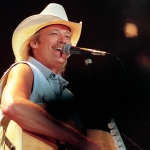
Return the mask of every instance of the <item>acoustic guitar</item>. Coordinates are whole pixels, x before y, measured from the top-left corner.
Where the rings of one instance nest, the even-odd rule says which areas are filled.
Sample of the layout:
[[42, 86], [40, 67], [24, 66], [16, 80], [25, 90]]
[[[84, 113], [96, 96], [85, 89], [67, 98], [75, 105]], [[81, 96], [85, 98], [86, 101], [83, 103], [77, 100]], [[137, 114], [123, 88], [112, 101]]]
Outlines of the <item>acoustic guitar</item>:
[[[11, 120], [10, 121], [7, 128], [6, 135], [7, 137], [15, 147], [15, 150], [58, 150], [58, 147], [55, 140], [53, 139], [48, 138], [42, 135], [36, 134], [37, 133], [32, 133], [22, 129], [18, 124]], [[107, 132], [99, 130], [93, 130], [87, 129], [87, 137], [99, 143], [101, 147], [101, 150], [117, 150], [117, 147], [115, 147], [115, 142], [113, 139], [111, 134]], [[68, 120], [70, 121], [64, 122], [79, 131], [81, 130], [81, 127], [76, 123], [72, 120]], [[46, 110], [46, 105], [44, 104], [38, 105], [45, 110]], [[7, 146], [6, 144], [5, 146], [5, 150], [10, 150]]]

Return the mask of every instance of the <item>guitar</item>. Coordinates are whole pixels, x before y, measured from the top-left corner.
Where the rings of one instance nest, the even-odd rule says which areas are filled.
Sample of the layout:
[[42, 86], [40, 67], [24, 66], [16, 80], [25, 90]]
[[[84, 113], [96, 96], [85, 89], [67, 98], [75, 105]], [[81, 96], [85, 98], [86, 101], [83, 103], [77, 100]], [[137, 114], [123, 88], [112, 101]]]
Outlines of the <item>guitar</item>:
[[[45, 136], [34, 133], [32, 133], [22, 129], [19, 125], [12, 120], [11, 120], [8, 125], [6, 133], [7, 138], [12, 142], [15, 147], [15, 150], [58, 150], [58, 146], [56, 145], [56, 141], [53, 139], [48, 139]], [[101, 150], [117, 150], [114, 143], [115, 143], [112, 137], [112, 135], [107, 132], [99, 130], [93, 130], [87, 129], [87, 137], [99, 143], [101, 147]], [[76, 129], [76, 130], [81, 131], [81, 127], [76, 123], [72, 120], [70, 120], [66, 122], [65, 123], [71, 126]], [[45, 110], [46, 110], [46, 106], [47, 105], [43, 104], [38, 105]], [[5, 143], [5, 150], [10, 150], [7, 146]]]

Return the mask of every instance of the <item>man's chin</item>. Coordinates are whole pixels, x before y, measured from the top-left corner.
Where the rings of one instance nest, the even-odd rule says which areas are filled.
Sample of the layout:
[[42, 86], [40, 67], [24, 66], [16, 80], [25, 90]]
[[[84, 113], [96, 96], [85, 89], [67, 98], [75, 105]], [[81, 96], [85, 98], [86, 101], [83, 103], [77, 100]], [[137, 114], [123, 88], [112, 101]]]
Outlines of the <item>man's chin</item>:
[[58, 63], [63, 65], [66, 61], [68, 59], [65, 59], [61, 57], [61, 58], [57, 60]]

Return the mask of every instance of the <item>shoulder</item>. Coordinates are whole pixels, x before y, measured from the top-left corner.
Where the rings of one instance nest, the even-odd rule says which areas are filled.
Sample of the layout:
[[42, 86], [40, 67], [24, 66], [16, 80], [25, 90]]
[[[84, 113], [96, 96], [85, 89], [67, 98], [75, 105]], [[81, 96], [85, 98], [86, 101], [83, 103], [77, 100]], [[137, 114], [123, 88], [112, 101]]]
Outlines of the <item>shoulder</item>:
[[31, 76], [30, 75], [32, 76], [33, 75], [31, 67], [27, 64], [23, 63], [18, 63], [20, 64], [16, 64], [13, 68], [11, 68], [9, 72], [9, 77], [10, 75], [15, 77], [16, 76], [21, 76], [19, 77], [24, 76], [29, 76], [27, 75]]
[[2, 95], [2, 102], [6, 99], [7, 95], [8, 95], [15, 98], [15, 97], [19, 97], [28, 98], [29, 100], [32, 91], [33, 79], [33, 74], [31, 68], [26, 64], [17, 64], [11, 68], [7, 74], [6, 78], [6, 82], [4, 83]]
[[25, 85], [33, 82], [33, 75], [32, 70], [29, 65], [22, 63], [18, 63], [20, 64], [16, 64], [13, 68], [12, 67], [8, 73], [7, 80], [8, 84], [10, 82], [12, 83], [17, 82], [18, 84], [20, 83]]

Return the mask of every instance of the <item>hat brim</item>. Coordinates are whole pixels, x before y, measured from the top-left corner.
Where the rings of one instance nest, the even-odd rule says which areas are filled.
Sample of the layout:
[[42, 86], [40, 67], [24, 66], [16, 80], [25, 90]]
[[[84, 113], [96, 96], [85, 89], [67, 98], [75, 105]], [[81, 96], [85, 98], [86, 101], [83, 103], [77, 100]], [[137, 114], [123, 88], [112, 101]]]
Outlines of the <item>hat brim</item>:
[[82, 25], [81, 23], [77, 23], [63, 20], [58, 17], [51, 15], [47, 15], [37, 14], [39, 15], [34, 15], [27, 18], [21, 22], [15, 30], [13, 34], [12, 40], [12, 44], [14, 55], [17, 57], [19, 53], [22, 49], [24, 50], [29, 48], [29, 44], [28, 42], [31, 36], [33, 36], [37, 31], [46, 26], [56, 24], [61, 24], [67, 26], [71, 29], [72, 36], [71, 41], [73, 46], [77, 46], [76, 45], [79, 39], [81, 32]]

